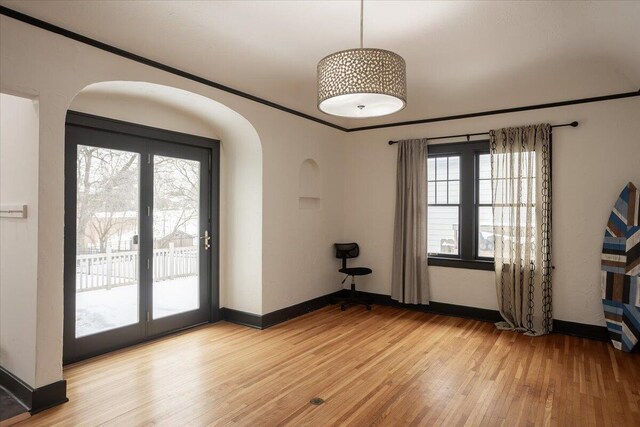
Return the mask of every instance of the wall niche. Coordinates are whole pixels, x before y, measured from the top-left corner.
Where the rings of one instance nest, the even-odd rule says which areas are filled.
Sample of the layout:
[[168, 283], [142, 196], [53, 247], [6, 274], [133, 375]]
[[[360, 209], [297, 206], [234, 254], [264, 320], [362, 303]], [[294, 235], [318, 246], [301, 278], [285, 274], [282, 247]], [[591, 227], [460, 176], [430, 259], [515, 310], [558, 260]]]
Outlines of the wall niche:
[[312, 209], [319, 209], [321, 200], [320, 196], [321, 192], [321, 182], [320, 169], [317, 163], [312, 159], [306, 159], [301, 164], [299, 172], [299, 209], [303, 209], [307, 210]]

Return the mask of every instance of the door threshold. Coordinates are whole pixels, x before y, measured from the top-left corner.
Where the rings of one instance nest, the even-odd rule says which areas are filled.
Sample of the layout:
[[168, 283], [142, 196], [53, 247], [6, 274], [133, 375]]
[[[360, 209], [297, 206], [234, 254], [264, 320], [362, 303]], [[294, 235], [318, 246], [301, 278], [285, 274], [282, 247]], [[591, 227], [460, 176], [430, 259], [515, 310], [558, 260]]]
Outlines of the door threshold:
[[141, 347], [152, 342], [170, 337], [175, 335], [175, 336], [190, 332], [196, 328], [200, 328], [212, 324], [219, 322], [217, 321], [207, 321], [184, 327], [156, 335], [147, 337], [136, 343], [129, 345], [125, 345], [121, 347], [116, 347], [109, 351], [75, 360], [63, 363], [63, 367], [69, 367], [81, 365], [87, 362], [102, 359], [100, 358], [110, 357], [125, 352], [125, 351]]

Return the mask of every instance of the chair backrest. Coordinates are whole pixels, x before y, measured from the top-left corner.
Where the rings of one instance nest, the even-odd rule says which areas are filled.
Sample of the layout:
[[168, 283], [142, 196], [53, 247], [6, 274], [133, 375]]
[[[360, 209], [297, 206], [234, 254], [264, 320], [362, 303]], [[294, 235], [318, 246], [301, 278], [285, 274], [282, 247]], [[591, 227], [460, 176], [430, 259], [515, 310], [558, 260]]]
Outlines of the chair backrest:
[[359, 248], [358, 244], [354, 242], [355, 243], [335, 243], [334, 246], [336, 250], [336, 258], [342, 259], [342, 268], [346, 268], [346, 259], [350, 258], [354, 258], [359, 256]]

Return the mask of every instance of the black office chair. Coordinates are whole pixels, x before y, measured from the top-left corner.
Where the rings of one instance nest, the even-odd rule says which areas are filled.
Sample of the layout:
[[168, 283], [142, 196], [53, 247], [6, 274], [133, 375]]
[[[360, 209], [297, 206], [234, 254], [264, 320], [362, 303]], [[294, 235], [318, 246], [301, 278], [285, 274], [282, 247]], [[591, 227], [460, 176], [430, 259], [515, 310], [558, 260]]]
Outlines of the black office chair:
[[366, 310], [371, 310], [371, 305], [365, 301], [356, 297], [355, 276], [364, 276], [372, 273], [371, 268], [359, 267], [347, 267], [347, 258], [354, 258], [359, 256], [359, 247], [357, 243], [336, 243], [334, 245], [336, 249], [336, 258], [342, 259], [342, 267], [338, 271], [347, 275], [342, 282], [344, 284], [348, 277], [352, 277], [351, 284], [351, 289], [349, 297], [342, 299], [341, 310], [344, 311], [348, 305], [356, 305], [360, 304], [366, 306]]

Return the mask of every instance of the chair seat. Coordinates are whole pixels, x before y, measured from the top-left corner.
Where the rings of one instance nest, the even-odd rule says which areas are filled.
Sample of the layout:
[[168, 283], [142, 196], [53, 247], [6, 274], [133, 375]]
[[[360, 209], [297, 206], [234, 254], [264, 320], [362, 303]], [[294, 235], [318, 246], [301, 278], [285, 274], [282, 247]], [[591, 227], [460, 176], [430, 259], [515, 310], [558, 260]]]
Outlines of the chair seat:
[[342, 268], [338, 271], [340, 272], [349, 275], [358, 276], [367, 275], [372, 273], [372, 271], [370, 268], [360, 267], [351, 267], [349, 268]]

